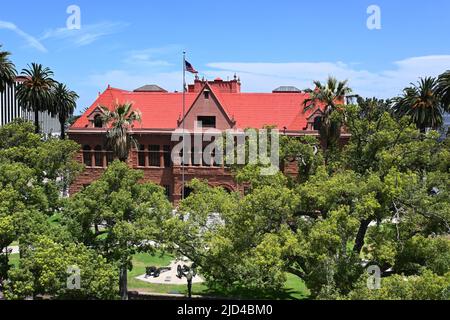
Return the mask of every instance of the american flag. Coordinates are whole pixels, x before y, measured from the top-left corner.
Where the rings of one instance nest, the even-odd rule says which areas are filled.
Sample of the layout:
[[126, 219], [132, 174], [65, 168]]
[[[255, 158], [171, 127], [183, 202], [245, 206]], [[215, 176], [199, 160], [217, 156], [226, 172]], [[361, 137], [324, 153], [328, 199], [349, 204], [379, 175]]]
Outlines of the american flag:
[[197, 71], [196, 71], [192, 65], [187, 61], [185, 61], [185, 67], [186, 71], [190, 72], [191, 73], [196, 74], [199, 72]]

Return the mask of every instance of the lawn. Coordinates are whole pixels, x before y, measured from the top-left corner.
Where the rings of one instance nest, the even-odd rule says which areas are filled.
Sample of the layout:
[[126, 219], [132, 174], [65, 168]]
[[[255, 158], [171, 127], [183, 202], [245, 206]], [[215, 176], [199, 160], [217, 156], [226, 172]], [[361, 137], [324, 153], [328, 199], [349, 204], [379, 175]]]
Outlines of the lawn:
[[14, 268], [18, 268], [19, 264], [20, 256], [17, 252], [17, 254], [13, 254], [9, 255], [9, 264], [11, 264]]
[[[218, 289], [213, 290], [209, 288], [204, 284], [193, 284], [193, 295], [203, 295], [221, 297], [245, 298], [285, 300], [296, 300], [307, 299], [309, 296], [309, 292], [302, 280], [296, 276], [288, 273], [284, 289], [276, 292], [272, 291], [252, 291], [239, 289], [232, 292], [228, 292]], [[153, 266], [162, 267], [170, 264], [174, 257], [168, 254], [158, 254], [154, 256], [142, 253], [136, 254], [133, 258], [133, 270], [128, 273], [128, 290], [134, 291], [169, 294], [182, 294], [187, 295], [187, 285], [175, 285], [153, 284], [141, 281], [135, 278], [136, 277], [145, 274], [145, 266]], [[13, 254], [9, 256], [9, 263], [15, 267], [18, 267], [20, 257], [19, 254]]]
[[[302, 280], [293, 274], [287, 274], [287, 280], [284, 289], [276, 292], [272, 291], [265, 292], [261, 291], [237, 290], [233, 292], [228, 292], [218, 289], [214, 290], [210, 289], [204, 284], [193, 284], [193, 295], [204, 295], [222, 297], [247, 298], [268, 299], [285, 299], [289, 300], [308, 299], [309, 292]], [[145, 274], [145, 266], [154, 266], [163, 267], [169, 265], [174, 258], [169, 255], [160, 255], [152, 256], [148, 254], [136, 254], [133, 259], [133, 270], [128, 275], [128, 284], [129, 290], [134, 291], [157, 293], [182, 294], [187, 294], [187, 286], [183, 285], [174, 285], [152, 284], [135, 279], [135, 277]]]
[[[173, 285], [153, 284], [137, 280], [135, 277], [145, 274], [145, 267], [150, 266], [163, 267], [169, 265], [174, 258], [173, 256], [166, 254], [158, 254], [154, 256], [142, 253], [140, 254], [136, 254], [133, 258], [133, 270], [128, 273], [128, 287], [130, 291], [136, 290], [137, 291], [157, 293], [172, 293], [187, 294], [187, 286], [183, 285]], [[199, 294], [208, 288], [201, 284], [193, 284], [193, 294]]]

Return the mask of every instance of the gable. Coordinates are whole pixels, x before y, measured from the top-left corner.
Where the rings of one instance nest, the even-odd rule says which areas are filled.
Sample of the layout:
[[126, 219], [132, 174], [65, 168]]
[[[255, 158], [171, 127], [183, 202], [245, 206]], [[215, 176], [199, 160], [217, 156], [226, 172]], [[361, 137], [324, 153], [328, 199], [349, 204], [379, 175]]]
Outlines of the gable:
[[102, 107], [98, 106], [87, 116], [88, 120], [93, 121], [95, 117], [95, 116], [99, 115], [104, 114], [104, 111], [100, 108]]
[[187, 111], [184, 120], [180, 119], [178, 123], [179, 127], [183, 127], [183, 121], [187, 130], [193, 130], [197, 128], [197, 123], [198, 119], [215, 118], [215, 129], [224, 130], [233, 128], [235, 123], [229, 116], [220, 100], [219, 96], [209, 85], [205, 85], [198, 95], [190, 107], [186, 104]]

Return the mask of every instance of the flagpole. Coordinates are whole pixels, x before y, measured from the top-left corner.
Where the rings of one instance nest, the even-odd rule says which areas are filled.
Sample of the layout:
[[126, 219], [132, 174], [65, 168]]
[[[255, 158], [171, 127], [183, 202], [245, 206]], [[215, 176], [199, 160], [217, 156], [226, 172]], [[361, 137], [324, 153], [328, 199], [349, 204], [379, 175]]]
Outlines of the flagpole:
[[182, 126], [183, 136], [182, 134], [183, 143], [182, 164], [182, 201], [185, 197], [185, 165], [184, 161], [186, 157], [185, 142], [185, 99], [186, 77], [185, 78], [186, 71], [186, 53], [187, 52], [183, 51], [183, 88], [182, 99], [183, 109]]

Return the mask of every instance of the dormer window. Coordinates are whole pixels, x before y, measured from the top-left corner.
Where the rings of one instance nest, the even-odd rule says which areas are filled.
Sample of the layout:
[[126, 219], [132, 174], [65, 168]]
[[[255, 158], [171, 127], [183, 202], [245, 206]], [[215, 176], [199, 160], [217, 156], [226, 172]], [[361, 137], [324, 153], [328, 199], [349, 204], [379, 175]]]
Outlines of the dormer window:
[[98, 114], [98, 115], [95, 116], [93, 122], [95, 128], [102, 128], [103, 126], [103, 122], [101, 117], [102, 116]]
[[313, 125], [313, 130], [318, 131], [321, 129], [322, 123], [322, 118], [321, 116], [317, 116], [314, 120]]
[[307, 126], [305, 129], [307, 130], [314, 131], [320, 131], [321, 127], [322, 127], [323, 117], [323, 112], [319, 109], [318, 109], [314, 112], [308, 117]]
[[102, 117], [104, 115], [104, 111], [102, 110], [100, 106], [98, 107], [97, 107], [89, 114], [87, 118], [89, 121], [89, 127], [94, 128], [104, 128], [104, 125]]

